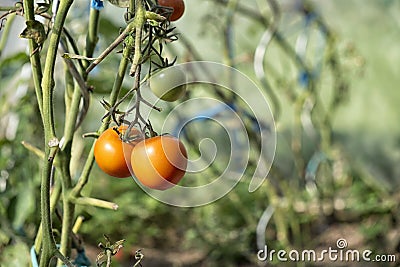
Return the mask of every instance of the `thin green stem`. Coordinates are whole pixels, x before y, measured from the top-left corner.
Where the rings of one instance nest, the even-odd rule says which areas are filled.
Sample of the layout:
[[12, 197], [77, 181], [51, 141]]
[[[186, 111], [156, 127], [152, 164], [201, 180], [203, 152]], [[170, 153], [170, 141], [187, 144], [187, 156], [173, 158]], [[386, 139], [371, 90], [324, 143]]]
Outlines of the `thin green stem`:
[[130, 34], [132, 34], [135, 29], [137, 24], [135, 19], [134, 21], [130, 22], [122, 33], [114, 40], [112, 44], [107, 47], [88, 67], [85, 72], [88, 73], [94, 69], [97, 65], [101, 63], [101, 61], [105, 59], [119, 44], [123, 42], [126, 37]]
[[[69, 200], [69, 193], [72, 186], [71, 176], [69, 171], [70, 159], [70, 148], [68, 148], [69, 151], [62, 151], [59, 156], [63, 158], [62, 161], [63, 163], [61, 169], [62, 185], [63, 207], [63, 215], [61, 233], [60, 250], [61, 254], [66, 255], [70, 255], [71, 245], [71, 236], [74, 217], [74, 205]], [[63, 265], [60, 258], [58, 265]]]
[[[64, 142], [60, 152], [59, 151], [59, 156], [61, 164], [62, 192], [63, 198], [63, 216], [61, 233], [60, 250], [61, 254], [66, 255], [70, 255], [71, 239], [71, 235], [74, 217], [74, 205], [69, 200], [69, 193], [72, 187], [72, 181], [70, 173], [70, 166], [73, 137], [75, 130], [75, 125], [79, 111], [79, 107], [81, 96], [80, 86], [76, 83], [73, 93], [70, 105], [66, 101], [66, 110], [69, 110], [65, 123], [64, 132]], [[58, 265], [62, 265], [62, 260], [58, 259]]]
[[[78, 197], [80, 194], [84, 186], [87, 184], [89, 177], [94, 161], [94, 142], [93, 144], [86, 161], [81, 175], [78, 182], [72, 191], [71, 196], [74, 197]], [[112, 106], [116, 103], [122, 84], [128, 65], [129, 61], [127, 58], [123, 57], [120, 62], [119, 70], [112, 89], [109, 102]], [[110, 121], [110, 117], [104, 118], [104, 120], [98, 131], [100, 133], [107, 129], [109, 125]]]
[[298, 97], [294, 104], [294, 114], [293, 133], [291, 142], [292, 150], [295, 156], [294, 158], [298, 173], [298, 177], [303, 177], [303, 174], [305, 163], [303, 158], [301, 148], [302, 150], [303, 131], [301, 119], [301, 116], [304, 104], [309, 96], [310, 98], [310, 91], [303, 91]]
[[[96, 9], [92, 8], [90, 9], [89, 20], [89, 24], [88, 28], [89, 30], [86, 39], [86, 45], [85, 56], [88, 57], [92, 57], [99, 38], [98, 37], [98, 28], [100, 16], [100, 11]], [[90, 63], [88, 61], [84, 61], [84, 65], [86, 69]], [[86, 75], [88, 74], [83, 74]]]
[[60, 40], [63, 28], [64, 23], [69, 9], [74, 0], [62, 0], [60, 3], [59, 9], [57, 13], [50, 37], [49, 43], [49, 47], [47, 52], [45, 65], [44, 70], [44, 74], [42, 82], [43, 96], [43, 119], [45, 131], [45, 138], [46, 142], [56, 138], [54, 123], [53, 102], [53, 93], [55, 84], [54, 79], [54, 71], [57, 54], [58, 47]]
[[76, 122], [78, 116], [81, 97], [81, 90], [80, 86], [76, 84], [73, 93], [71, 101], [71, 106], [70, 104], [68, 115], [67, 114], [64, 130], [64, 142], [62, 147], [61, 150], [67, 152], [69, 155], [71, 152], [71, 150], [73, 138], [75, 132], [75, 128]]
[[81, 215], [79, 216], [78, 216], [73, 226], [72, 231], [75, 234], [77, 234], [83, 223], [85, 218], [83, 218], [85, 217]]
[[[224, 58], [227, 65], [231, 67], [227, 72], [229, 83], [229, 88], [233, 89], [233, 91], [237, 91], [235, 89], [236, 85], [234, 72], [231, 70], [235, 68], [234, 57], [235, 57], [234, 40], [234, 20], [236, 9], [238, 4], [238, 0], [230, 0], [227, 6], [227, 11], [224, 29]], [[234, 102], [237, 94], [231, 93], [228, 97], [228, 101]]]
[[[42, 172], [41, 187], [41, 230], [38, 235], [36, 246], [36, 250], [39, 251], [40, 243], [43, 239], [46, 244], [43, 248], [41, 255], [41, 260], [40, 262], [41, 266], [48, 266], [54, 250], [56, 249], [52, 234], [51, 225], [50, 198], [50, 180], [52, 164], [53, 159], [48, 160], [50, 153], [50, 149], [46, 147], [43, 160], [44, 164]], [[42, 79], [42, 73], [39, 52], [35, 52], [31, 57], [31, 65], [37, 100], [43, 122], [45, 120], [43, 112], [43, 99], [41, 83]], [[25, 0], [23, 2], [25, 18], [28, 22], [34, 20], [34, 5], [33, 1]], [[38, 45], [33, 40], [29, 40], [30, 55], [33, 51], [37, 51]]]
[[[29, 45], [29, 49], [31, 56], [31, 65], [32, 73], [35, 89], [36, 96], [38, 104], [42, 119], [43, 121], [43, 99], [41, 81], [42, 83], [42, 69], [41, 64], [40, 55], [38, 51], [38, 45], [31, 39], [28, 40]], [[25, 0], [23, 2], [23, 4], [25, 17], [26, 21], [30, 21], [35, 19], [34, 10], [34, 5], [33, 1]], [[33, 51], [37, 51], [33, 55]]]
[[7, 20], [3, 29], [2, 30], [2, 35], [0, 41], [0, 58], [2, 53], [2, 52], [4, 49], [7, 43], [7, 42], [11, 28], [11, 27], [16, 16], [16, 15], [17, 14], [13, 13], [9, 15], [8, 14]]
[[[65, 77], [64, 75], [65, 83], [65, 91], [64, 95], [65, 107], [65, 114], [69, 114], [71, 109], [72, 101], [74, 93], [74, 82], [72, 74], [67, 70], [68, 67], [66, 63], [64, 61]], [[65, 133], [65, 128], [64, 131]]]
[[74, 204], [81, 205], [93, 206], [96, 207], [109, 209], [113, 210], [117, 210], [118, 209], [118, 205], [116, 203], [110, 202], [107, 201], [94, 198], [86, 197], [79, 197], [77, 198], [71, 198], [71, 200]]
[[277, 238], [281, 243], [282, 244], [286, 246], [289, 244], [287, 231], [288, 227], [287, 228], [288, 223], [285, 219], [285, 215], [284, 217], [285, 212], [284, 208], [279, 205], [282, 201], [277, 194], [276, 189], [274, 186], [270, 186], [270, 183], [269, 185], [265, 187], [267, 191], [266, 193], [268, 197], [270, 205], [272, 205], [275, 209], [273, 219], [275, 223], [277, 230]]
[[90, 173], [94, 162], [94, 142], [93, 144], [87, 158], [83, 169], [77, 184], [74, 187], [71, 193], [72, 198], [73, 197], [76, 197], [80, 195], [82, 190], [87, 183], [89, 178]]
[[0, 6], [0, 10], [1, 12], [6, 11], [15, 10], [15, 7], [13, 6]]
[[99, 64], [124, 40], [127, 35], [127, 29], [129, 28], [126, 28], [125, 31], [120, 34], [113, 42], [110, 46], [109, 46], [90, 64], [86, 70], [86, 72], [88, 75], [90, 71], [91, 71]]
[[141, 52], [141, 47], [142, 33], [143, 25], [140, 25], [136, 27], [135, 38], [135, 43], [134, 56], [132, 61], [132, 65], [130, 71], [130, 76], [134, 76], [140, 63], [142, 55]]
[[9, 11], [7, 12], [12, 11], [16, 11], [20, 10], [20, 7], [16, 5], [14, 6], [0, 6], [0, 12]]
[[235, 54], [234, 49], [234, 43], [233, 41], [234, 37], [234, 33], [233, 22], [236, 10], [238, 4], [238, 0], [230, 0], [227, 6], [227, 10], [226, 19], [224, 25], [224, 42], [225, 46], [224, 53], [224, 58], [226, 62], [227, 65], [234, 68], [234, 58]]
[[60, 251], [56, 250], [54, 253], [55, 255], [65, 266], [70, 267], [76, 267], [76, 265], [75, 265], [70, 261], [69, 260], [69, 259], [64, 256]]
[[146, 11], [141, 0], [137, 0], [135, 8], [136, 8], [135, 12], [134, 22], [136, 26], [135, 27], [136, 32], [135, 33], [135, 41], [134, 56], [132, 61], [132, 65], [130, 71], [130, 76], [134, 76], [136, 72], [137, 68], [140, 63], [142, 56], [141, 52], [142, 52], [141, 48], [142, 40], [142, 32], [144, 24], [146, 20]]

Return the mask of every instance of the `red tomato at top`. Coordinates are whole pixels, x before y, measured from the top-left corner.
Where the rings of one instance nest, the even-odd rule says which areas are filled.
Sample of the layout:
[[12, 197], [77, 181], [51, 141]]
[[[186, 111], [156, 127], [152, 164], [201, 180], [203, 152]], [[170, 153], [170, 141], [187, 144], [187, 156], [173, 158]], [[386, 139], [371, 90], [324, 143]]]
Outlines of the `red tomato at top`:
[[143, 136], [141, 132], [135, 128], [132, 128], [130, 136], [138, 136], [138, 138], [131, 142], [127, 143], [123, 142], [120, 136], [117, 131], [122, 135], [124, 134], [128, 127], [125, 125], [122, 126], [110, 128], [103, 132], [100, 136], [96, 141], [94, 148], [94, 154], [96, 162], [102, 171], [106, 173], [111, 176], [122, 178], [131, 176], [130, 156], [133, 149], [136, 144], [143, 139], [142, 136]]
[[169, 19], [171, 20], [169, 21], [175, 21], [179, 19], [183, 14], [185, 10], [185, 5], [183, 0], [158, 0], [158, 4], [161, 6], [173, 8], [173, 11]]
[[173, 187], [181, 180], [185, 173], [187, 165], [187, 153], [185, 147], [177, 138], [170, 136], [157, 136], [152, 138], [146, 139], [140, 142], [133, 148], [131, 156], [131, 163], [133, 172], [136, 178], [144, 185], [152, 189], [163, 190]]

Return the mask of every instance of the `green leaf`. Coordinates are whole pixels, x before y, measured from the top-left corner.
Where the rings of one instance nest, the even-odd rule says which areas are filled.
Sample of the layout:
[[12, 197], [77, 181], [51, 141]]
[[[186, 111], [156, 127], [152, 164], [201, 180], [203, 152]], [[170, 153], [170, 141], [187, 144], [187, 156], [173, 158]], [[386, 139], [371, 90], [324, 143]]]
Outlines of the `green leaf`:
[[[29, 56], [24, 52], [19, 52], [21, 53], [16, 53], [0, 60], [0, 70], [5, 69], [3, 70], [14, 74], [15, 73], [15, 69], [20, 68], [20, 66], [27, 62], [29, 62]], [[11, 71], [10, 69], [11, 67]]]
[[30, 258], [29, 249], [27, 245], [21, 242], [16, 243], [8, 246], [4, 248], [4, 249], [0, 255], [0, 265], [3, 266], [30, 266]]
[[13, 225], [14, 229], [18, 229], [18, 228], [22, 227], [27, 218], [31, 216], [35, 209], [35, 202], [34, 187], [33, 182], [29, 181], [26, 186], [22, 187], [17, 197], [17, 201], [15, 209], [15, 216], [13, 221]]
[[2, 247], [10, 242], [10, 238], [6, 233], [1, 230], [0, 231], [0, 247]]

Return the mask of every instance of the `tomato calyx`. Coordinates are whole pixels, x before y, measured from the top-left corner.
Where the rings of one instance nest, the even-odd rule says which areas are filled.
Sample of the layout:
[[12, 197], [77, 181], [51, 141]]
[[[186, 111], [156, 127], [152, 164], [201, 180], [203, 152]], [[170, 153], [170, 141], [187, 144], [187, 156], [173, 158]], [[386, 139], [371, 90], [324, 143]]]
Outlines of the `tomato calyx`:
[[142, 131], [138, 130], [134, 127], [130, 125], [120, 124], [122, 125], [112, 127], [113, 130], [117, 133], [120, 138], [122, 142], [129, 144], [143, 139], [143, 136], [145, 136]]

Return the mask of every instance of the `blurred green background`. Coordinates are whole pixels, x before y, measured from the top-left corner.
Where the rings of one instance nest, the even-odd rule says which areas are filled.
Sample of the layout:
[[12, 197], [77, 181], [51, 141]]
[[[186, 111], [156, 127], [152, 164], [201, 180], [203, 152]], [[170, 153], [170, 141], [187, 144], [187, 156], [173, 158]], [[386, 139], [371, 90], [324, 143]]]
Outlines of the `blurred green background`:
[[[84, 241], [87, 253], [93, 262], [99, 250], [96, 246], [106, 233], [113, 241], [126, 239], [125, 245], [114, 266], [132, 266], [134, 250], [141, 248], [144, 255], [143, 266], [262, 266], [266, 263], [256, 259], [263, 239], [270, 249], [314, 249], [318, 251], [335, 246], [338, 238], [345, 238], [352, 249], [371, 249], [374, 254], [393, 254], [399, 259], [400, 235], [398, 231], [399, 223], [400, 131], [399, 115], [400, 85], [400, 2], [395, 0], [380, 0], [292, 1], [279, 1], [280, 14], [279, 35], [291, 49], [282, 48], [282, 43], [274, 39], [266, 51], [265, 75], [277, 100], [272, 99], [268, 90], [263, 90], [273, 108], [278, 100], [281, 115], [277, 118], [277, 148], [275, 160], [268, 179], [255, 193], [248, 193], [248, 181], [255, 167], [251, 165], [243, 180], [227, 196], [206, 206], [195, 208], [177, 208], [160, 203], [143, 192], [132, 179], [117, 179], [106, 176], [95, 166], [84, 194], [118, 203], [119, 209], [115, 211], [84, 207], [77, 207], [77, 214], [84, 216], [85, 220], [79, 233]], [[7, 43], [0, 58], [0, 266], [29, 266], [29, 250], [33, 243], [40, 216], [39, 211], [40, 160], [21, 145], [22, 140], [43, 148], [41, 123], [29, 70], [26, 42], [18, 38], [24, 22], [21, 18], [16, 18]], [[181, 40], [170, 44], [166, 52], [172, 58], [177, 54], [179, 62], [195, 60], [193, 53], [195, 49], [201, 59], [233, 64], [262, 87], [253, 70], [254, 53], [266, 28], [255, 16], [248, 16], [246, 10], [256, 13], [270, 21], [272, 14], [265, 0], [240, 1], [229, 28], [234, 32], [228, 39], [233, 45], [233, 58], [229, 57], [226, 47], [226, 35], [228, 10], [224, 1], [187, 0], [185, 16], [175, 24]], [[89, 83], [95, 86], [89, 114], [77, 135], [97, 130], [103, 109], [99, 100], [106, 98], [113, 82], [120, 54], [113, 54], [90, 78]], [[100, 28], [100, 38], [96, 56], [110, 44], [124, 25], [123, 11], [105, 2]], [[308, 45], [303, 61], [318, 74], [311, 78], [315, 87], [312, 93], [302, 82], [302, 70], [295, 64], [292, 54], [300, 37], [305, 31], [309, 22]], [[76, 1], [67, 24], [79, 45], [84, 46], [88, 9], [86, 1]], [[74, 177], [78, 177], [92, 141], [78, 137], [74, 145], [74, 164], [71, 168]], [[63, 99], [64, 93], [61, 85], [56, 91], [57, 131], [61, 136], [64, 110]], [[281, 263], [274, 261], [269, 264], [280, 266], [366, 266], [366, 263]], [[317, 26], [317, 21], [327, 27], [332, 38], [324, 44]], [[198, 175], [199, 179], [212, 179], [221, 166], [216, 161], [212, 170]], [[308, 99], [317, 106], [311, 115], [306, 112]], [[398, 266], [393, 263], [369, 263], [369, 266]], [[266, 226], [263, 215], [274, 209]], [[162, 121], [166, 113], [153, 119]], [[54, 227], [61, 223], [54, 217]], [[198, 142], [202, 136], [192, 135]], [[63, 83], [61, 74], [56, 83]], [[331, 105], [333, 97], [340, 99]], [[193, 152], [198, 148], [188, 145]], [[188, 95], [196, 95], [193, 89]]]

